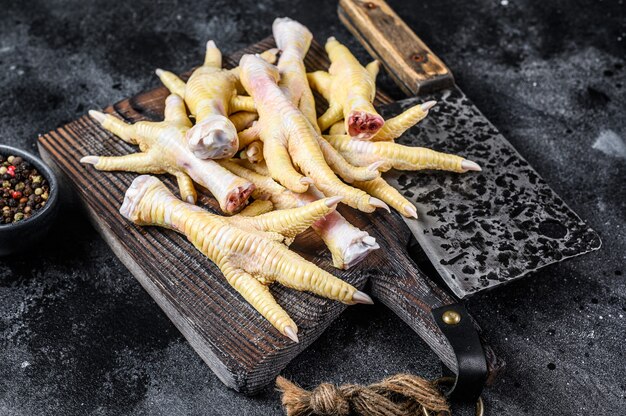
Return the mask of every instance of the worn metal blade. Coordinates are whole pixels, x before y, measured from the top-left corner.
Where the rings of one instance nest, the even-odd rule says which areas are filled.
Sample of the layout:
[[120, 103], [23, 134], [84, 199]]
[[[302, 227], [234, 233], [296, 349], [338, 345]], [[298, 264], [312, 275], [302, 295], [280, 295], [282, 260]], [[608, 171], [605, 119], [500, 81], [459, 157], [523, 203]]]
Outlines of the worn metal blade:
[[454, 87], [431, 95], [401, 101], [382, 107], [380, 112], [387, 118], [414, 104], [432, 99], [439, 101], [426, 119], [399, 138], [398, 143], [432, 148], [439, 151], [461, 155], [480, 164], [484, 171], [461, 174], [442, 172], [389, 172], [385, 177], [408, 199], [415, 204], [418, 210], [419, 220], [404, 219], [433, 265], [453, 292], [461, 298], [521, 277], [544, 266], [597, 249], [602, 245], [599, 236], [579, 218], [458, 88]]

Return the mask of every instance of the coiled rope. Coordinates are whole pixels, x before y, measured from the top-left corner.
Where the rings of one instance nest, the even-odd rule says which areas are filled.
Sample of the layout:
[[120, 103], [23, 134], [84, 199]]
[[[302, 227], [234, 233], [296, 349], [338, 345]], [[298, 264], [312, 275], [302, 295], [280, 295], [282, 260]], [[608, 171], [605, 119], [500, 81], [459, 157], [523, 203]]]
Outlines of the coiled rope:
[[324, 382], [311, 391], [303, 389], [284, 378], [279, 376], [276, 381], [277, 388], [282, 392], [282, 403], [288, 416], [346, 416], [353, 414], [368, 416], [398, 416], [421, 415], [424, 409], [434, 415], [450, 415], [450, 409], [445, 397], [439, 389], [436, 381], [430, 381], [417, 376], [406, 374], [397, 374], [381, 381], [367, 386], [349, 384], [338, 386]]

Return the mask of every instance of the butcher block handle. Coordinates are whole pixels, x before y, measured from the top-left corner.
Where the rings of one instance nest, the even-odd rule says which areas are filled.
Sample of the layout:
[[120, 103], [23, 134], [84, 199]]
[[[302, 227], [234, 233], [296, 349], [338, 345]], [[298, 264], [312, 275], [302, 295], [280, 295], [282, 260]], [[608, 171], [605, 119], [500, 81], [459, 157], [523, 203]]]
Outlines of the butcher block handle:
[[342, 22], [363, 45], [372, 56], [380, 61], [398, 86], [409, 96], [415, 96], [450, 87], [454, 84], [453, 76], [450, 70], [383, 0], [340, 0], [338, 8], [339, 17]]

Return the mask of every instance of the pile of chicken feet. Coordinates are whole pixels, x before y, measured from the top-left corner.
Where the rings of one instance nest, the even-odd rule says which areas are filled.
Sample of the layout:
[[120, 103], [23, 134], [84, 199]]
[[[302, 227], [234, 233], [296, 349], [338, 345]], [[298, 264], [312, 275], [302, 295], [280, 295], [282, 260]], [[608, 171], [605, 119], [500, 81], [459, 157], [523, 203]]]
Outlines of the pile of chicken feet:
[[[104, 171], [126, 171], [140, 173], [126, 193], [120, 213], [137, 224], [167, 227], [180, 232], [219, 267], [230, 284], [282, 334], [297, 342], [298, 327], [269, 292], [268, 285], [273, 282], [346, 303], [372, 303], [369, 296], [304, 259], [287, 247], [297, 235], [311, 226], [329, 248], [335, 268], [346, 269], [358, 263], [371, 251], [379, 248], [375, 238], [351, 224], [335, 209], [338, 202], [367, 213], [391, 206], [404, 216], [417, 218], [417, 209], [381, 177], [381, 173], [390, 169], [409, 170], [437, 169], [461, 173], [482, 170], [476, 163], [458, 156], [395, 143], [394, 139], [426, 117], [434, 102], [419, 104], [388, 120], [384, 120], [374, 109], [375, 81], [379, 68], [377, 60], [363, 67], [346, 47], [331, 37], [325, 45], [331, 64], [328, 71], [306, 72], [304, 61], [313, 37], [305, 26], [288, 18], [277, 18], [272, 27], [277, 48], [258, 55], [244, 55], [235, 69], [222, 69], [222, 54], [213, 41], [207, 43], [204, 63], [193, 72], [186, 83], [173, 73], [159, 69], [155, 72], [171, 93], [166, 99], [164, 121], [128, 124], [114, 116], [91, 110], [90, 115], [106, 129], [126, 142], [139, 146], [140, 152], [118, 157], [86, 156], [80, 160]], [[196, 205], [195, 182], [213, 193], [226, 216], [214, 215]], [[182, 201], [174, 196], [156, 177], [145, 175], [168, 173], [176, 177]], [[312, 88], [328, 101], [328, 110], [318, 117]]]

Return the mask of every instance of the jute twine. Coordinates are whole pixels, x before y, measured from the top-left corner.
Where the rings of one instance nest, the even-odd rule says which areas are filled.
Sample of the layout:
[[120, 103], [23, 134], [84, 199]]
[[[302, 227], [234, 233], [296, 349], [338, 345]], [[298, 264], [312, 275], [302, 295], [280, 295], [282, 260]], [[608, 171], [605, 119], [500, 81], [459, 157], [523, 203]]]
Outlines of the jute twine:
[[436, 383], [417, 376], [406, 374], [397, 374], [381, 381], [367, 386], [349, 384], [338, 386], [324, 382], [311, 391], [304, 390], [281, 376], [277, 377], [276, 384], [282, 395], [282, 403], [288, 416], [346, 416], [353, 414], [368, 416], [405, 416], [421, 414], [422, 408], [426, 408], [431, 414], [444, 415], [449, 415], [450, 411], [446, 398], [439, 390]]

